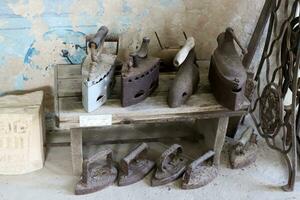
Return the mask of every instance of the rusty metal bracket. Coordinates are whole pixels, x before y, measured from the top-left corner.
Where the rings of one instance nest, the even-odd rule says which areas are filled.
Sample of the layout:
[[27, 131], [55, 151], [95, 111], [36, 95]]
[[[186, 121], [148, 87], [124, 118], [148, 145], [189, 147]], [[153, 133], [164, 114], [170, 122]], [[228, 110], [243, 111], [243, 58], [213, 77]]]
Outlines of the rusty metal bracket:
[[182, 150], [183, 152], [182, 146], [178, 145], [179, 144], [174, 144], [168, 149], [164, 152], [162, 154], [158, 162], [156, 171], [151, 181], [151, 186], [157, 186], [167, 184], [176, 180], [177, 179], [185, 172], [187, 163], [188, 163], [188, 159], [182, 156]]
[[132, 184], [137, 182], [141, 180], [154, 168], [155, 164], [155, 162], [147, 158], [148, 146], [146, 143], [143, 143], [133, 149], [126, 157], [121, 160], [120, 165], [120, 173], [118, 183], [119, 186], [124, 186]]
[[97, 153], [91, 157], [83, 161], [83, 171], [81, 179], [77, 184], [75, 189], [75, 193], [76, 195], [80, 195], [92, 193], [103, 189], [108, 186], [113, 184], [117, 177], [118, 172], [116, 167], [114, 166], [113, 161], [112, 154], [112, 150], [108, 149], [103, 150]]
[[188, 166], [186, 171], [183, 176], [182, 181], [182, 189], [195, 189], [204, 186], [208, 184], [216, 178], [218, 174], [218, 170], [217, 167], [212, 164], [204, 163], [205, 162], [209, 160], [214, 156], [215, 152], [211, 150], [202, 155], [201, 157], [194, 161]]
[[148, 45], [150, 41], [149, 38], [144, 38], [141, 47], [137, 52], [130, 55], [127, 62], [125, 62], [122, 69], [121, 82], [122, 93], [121, 100], [123, 107], [129, 106], [140, 102], [147, 98], [158, 86], [159, 82], [159, 71], [160, 59], [148, 56]]

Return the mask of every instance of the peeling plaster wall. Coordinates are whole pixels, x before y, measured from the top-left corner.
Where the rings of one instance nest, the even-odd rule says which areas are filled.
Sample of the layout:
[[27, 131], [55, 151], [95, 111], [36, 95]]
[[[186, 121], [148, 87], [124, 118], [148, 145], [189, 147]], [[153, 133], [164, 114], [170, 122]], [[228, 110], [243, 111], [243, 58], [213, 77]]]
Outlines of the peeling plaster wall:
[[14, 0], [1, 0], [0, 5], [0, 95], [8, 91], [21, 90], [28, 90], [43, 87], [47, 88], [47, 98], [51, 99], [53, 80], [53, 66], [58, 63], [69, 63], [68, 59], [62, 56], [61, 50], [68, 50], [72, 63], [80, 63], [85, 56], [83, 48], [85, 44], [84, 39], [85, 35], [94, 32], [102, 25], [108, 26], [110, 31], [121, 35], [121, 50], [128, 49], [133, 50], [137, 47], [144, 36], [148, 36], [152, 39], [151, 46], [151, 51], [155, 53], [158, 49], [158, 44], [154, 35], [154, 31], [158, 32], [163, 43], [169, 46], [181, 44], [185, 41], [182, 34], [183, 29], [188, 35], [196, 37], [197, 53], [200, 59], [209, 59], [211, 53], [216, 46], [216, 36], [228, 26], [234, 27], [237, 35], [245, 46], [249, 40], [264, 2], [260, 0], [141, 0]]

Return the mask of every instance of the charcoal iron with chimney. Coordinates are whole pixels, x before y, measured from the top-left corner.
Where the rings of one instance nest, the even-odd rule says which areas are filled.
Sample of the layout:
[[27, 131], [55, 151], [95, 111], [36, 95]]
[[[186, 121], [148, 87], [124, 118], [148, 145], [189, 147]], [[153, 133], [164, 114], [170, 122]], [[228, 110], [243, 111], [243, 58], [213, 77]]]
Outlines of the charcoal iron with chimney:
[[116, 55], [102, 53], [103, 45], [108, 33], [108, 27], [102, 26], [95, 34], [87, 36], [87, 56], [82, 64], [82, 100], [84, 109], [88, 112], [91, 112], [96, 110], [102, 105], [106, 102], [114, 85], [114, 76]]
[[140, 102], [147, 98], [158, 86], [159, 82], [159, 71], [160, 59], [158, 58], [152, 57], [148, 55], [148, 47], [150, 40], [149, 38], [145, 37], [140, 48], [137, 52], [133, 53], [128, 56], [128, 60], [124, 64], [122, 69], [121, 82], [121, 102], [123, 107], [129, 106]]

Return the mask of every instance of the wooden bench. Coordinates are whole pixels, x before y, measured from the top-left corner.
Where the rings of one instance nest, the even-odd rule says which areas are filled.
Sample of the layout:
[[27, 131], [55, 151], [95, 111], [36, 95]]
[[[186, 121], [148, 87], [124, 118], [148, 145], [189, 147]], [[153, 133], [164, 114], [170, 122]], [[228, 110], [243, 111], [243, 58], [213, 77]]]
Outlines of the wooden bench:
[[[245, 109], [238, 111], [232, 111], [225, 108], [217, 103], [210, 89], [207, 76], [208, 76], [209, 61], [199, 61], [200, 70], [200, 84], [197, 93], [188, 100], [185, 105], [178, 108], [169, 108], [166, 101], [168, 88], [174, 78], [176, 73], [160, 73], [160, 79], [159, 86], [153, 94], [141, 103], [128, 107], [121, 107], [120, 98], [120, 76], [116, 76], [116, 85], [112, 93], [112, 97], [101, 108], [94, 112], [90, 113], [86, 113], [83, 108], [81, 100], [81, 65], [57, 65], [55, 72], [55, 84], [56, 98], [55, 105], [57, 122], [57, 126], [62, 129], [70, 129], [71, 137], [72, 165], [74, 174], [79, 175], [82, 169], [83, 156], [82, 149], [82, 128], [99, 127], [102, 125], [82, 125], [79, 120], [87, 116], [92, 118], [98, 116], [112, 119], [105, 124], [107, 125], [126, 124], [149, 123], [157, 123], [188, 120], [194, 120], [195, 124], [198, 128], [200, 134], [204, 136], [204, 140], [208, 148], [215, 151], [214, 163], [218, 166], [220, 162], [220, 154], [224, 143], [229, 117], [245, 115], [248, 104], [249, 103], [245, 102]], [[146, 142], [150, 138], [144, 138]], [[144, 141], [141, 137], [139, 141]], [[179, 137], [178, 135], [173, 137]]]

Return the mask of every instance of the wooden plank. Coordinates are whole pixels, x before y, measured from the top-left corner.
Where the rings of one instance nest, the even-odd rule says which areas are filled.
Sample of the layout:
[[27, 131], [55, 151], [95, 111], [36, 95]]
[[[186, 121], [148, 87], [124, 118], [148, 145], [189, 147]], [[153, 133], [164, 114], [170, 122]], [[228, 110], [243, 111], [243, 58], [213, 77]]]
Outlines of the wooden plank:
[[77, 65], [63, 64], [59, 64], [61, 65], [57, 65], [57, 71], [58, 75], [57, 78], [60, 79], [66, 79], [70, 78], [74, 79], [81, 79], [81, 65]]
[[71, 154], [72, 160], [73, 174], [76, 175], [81, 175], [82, 171], [83, 156], [82, 145], [82, 129], [71, 129]]
[[221, 118], [202, 120], [197, 120], [195, 123], [199, 134], [204, 137], [205, 147], [206, 145], [206, 151], [211, 150], [215, 150], [214, 163], [218, 168], [220, 164], [220, 159], [221, 153], [225, 140], [229, 117], [219, 117]]
[[202, 93], [194, 95], [182, 106], [177, 108], [169, 108], [166, 101], [166, 96], [161, 96], [149, 97], [141, 103], [128, 107], [121, 107], [120, 100], [113, 99], [109, 101], [99, 109], [92, 113], [87, 113], [82, 109], [81, 99], [77, 97], [67, 98], [60, 98], [60, 127], [61, 128], [79, 127], [79, 116], [84, 115], [99, 115], [112, 114], [112, 123], [117, 124], [145, 122], [151, 123], [156, 122], [171, 121], [175, 121], [179, 119], [220, 117], [227, 116], [237, 116], [245, 114], [247, 110], [235, 111], [231, 111], [217, 103], [214, 97], [211, 93]]
[[125, 141], [139, 139], [149, 139], [168, 138], [172, 138], [191, 137], [196, 133], [194, 127], [193, 128], [194, 123], [188, 122], [180, 123], [180, 128], [178, 123], [170, 123], [154, 124], [132, 125], [127, 126], [117, 125], [112, 127], [92, 128], [84, 130], [83, 139], [84, 143], [103, 142], [109, 143], [109, 141]]
[[221, 152], [222, 151], [225, 140], [227, 129], [229, 118], [227, 117], [223, 117], [218, 119], [218, 127], [215, 139], [214, 146], [215, 155], [214, 158], [214, 164], [218, 167], [220, 166]]

